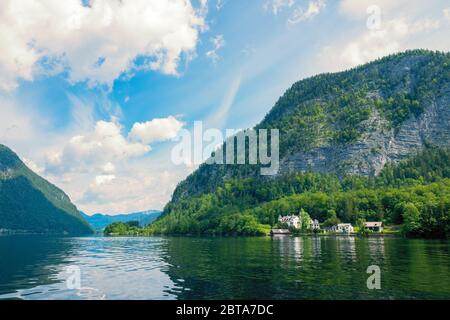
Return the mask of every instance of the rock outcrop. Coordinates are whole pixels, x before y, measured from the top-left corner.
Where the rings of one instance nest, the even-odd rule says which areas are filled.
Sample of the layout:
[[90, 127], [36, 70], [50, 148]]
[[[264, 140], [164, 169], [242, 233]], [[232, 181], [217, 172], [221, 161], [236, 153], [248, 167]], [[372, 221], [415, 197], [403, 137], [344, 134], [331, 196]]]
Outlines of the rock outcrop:
[[398, 128], [391, 128], [387, 120], [381, 116], [377, 110], [373, 110], [369, 119], [362, 124], [366, 129], [361, 138], [355, 143], [340, 145], [330, 143], [306, 152], [298, 152], [281, 159], [280, 174], [291, 172], [302, 172], [310, 170], [321, 172], [332, 172], [365, 175], [377, 175], [388, 162], [398, 162], [423, 149], [426, 144], [430, 144], [442, 147], [450, 147], [450, 85], [446, 85], [442, 91], [442, 95], [425, 103], [424, 112], [418, 117], [412, 115]]

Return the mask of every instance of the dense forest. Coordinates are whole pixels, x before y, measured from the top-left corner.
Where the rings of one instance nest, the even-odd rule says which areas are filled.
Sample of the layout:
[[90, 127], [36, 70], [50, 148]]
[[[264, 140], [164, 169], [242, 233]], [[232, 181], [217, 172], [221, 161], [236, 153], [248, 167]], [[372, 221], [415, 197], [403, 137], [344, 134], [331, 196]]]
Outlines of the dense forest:
[[297, 214], [304, 209], [313, 219], [317, 219], [322, 223], [349, 222], [356, 225], [360, 221], [382, 221], [388, 225], [402, 225], [401, 231], [410, 236], [433, 237], [448, 237], [450, 233], [450, 151], [429, 147], [412, 158], [395, 165], [387, 165], [378, 177], [364, 177], [348, 176], [340, 179], [337, 175], [310, 172], [286, 175], [276, 180], [263, 183], [257, 179], [237, 179], [228, 182], [214, 192], [169, 204], [163, 217], [146, 228], [138, 228], [120, 224], [111, 225], [106, 233], [143, 235], [162, 234], [259, 235], [267, 233], [272, 225], [276, 225], [279, 215]]
[[55, 234], [69, 234], [73, 235], [88, 234], [92, 233], [93, 231], [64, 192], [27, 168], [15, 153], [5, 146], [0, 145], [0, 231], [18, 233], [16, 232]]

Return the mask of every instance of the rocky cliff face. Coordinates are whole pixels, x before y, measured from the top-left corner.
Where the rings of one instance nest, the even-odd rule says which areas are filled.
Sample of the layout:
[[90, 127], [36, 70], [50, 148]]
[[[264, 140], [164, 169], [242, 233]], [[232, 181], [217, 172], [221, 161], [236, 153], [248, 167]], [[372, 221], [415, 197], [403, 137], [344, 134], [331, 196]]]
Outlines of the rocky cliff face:
[[398, 128], [391, 128], [387, 120], [376, 110], [372, 110], [370, 118], [362, 123], [365, 130], [361, 138], [356, 142], [344, 145], [337, 145], [328, 141], [324, 145], [306, 152], [301, 151], [287, 156], [281, 160], [280, 174], [292, 172], [302, 172], [310, 170], [321, 172], [331, 172], [367, 175], [376, 175], [380, 172], [387, 162], [397, 162], [405, 159], [409, 156], [422, 150], [427, 143], [442, 147], [450, 147], [450, 83], [442, 87], [441, 96], [424, 102], [424, 112], [418, 117], [412, 115]]
[[[313, 171], [342, 175], [378, 175], [387, 162], [398, 162], [415, 154], [429, 144], [446, 148], [450, 148], [450, 53], [442, 53], [423, 50], [414, 50], [383, 58], [348, 71], [332, 74], [323, 74], [297, 82], [282, 96], [256, 129], [269, 129], [276, 128], [280, 130], [280, 169], [278, 176], [296, 172]], [[171, 201], [176, 202], [184, 198], [213, 191], [230, 179], [259, 176], [259, 168], [255, 166], [239, 166], [203, 165], [178, 186]]]

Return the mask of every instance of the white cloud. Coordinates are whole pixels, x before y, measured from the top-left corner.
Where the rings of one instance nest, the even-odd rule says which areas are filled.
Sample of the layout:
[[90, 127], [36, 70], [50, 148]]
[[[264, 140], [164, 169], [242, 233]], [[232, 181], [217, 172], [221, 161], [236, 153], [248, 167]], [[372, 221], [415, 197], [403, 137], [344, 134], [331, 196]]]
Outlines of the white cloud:
[[[82, 0], [1, 0], [0, 5], [0, 39], [2, 39], [2, 50], [0, 50], [0, 89], [9, 90], [16, 88], [18, 79], [32, 80], [36, 73], [67, 70], [70, 82], [87, 81], [90, 85], [105, 84], [111, 86], [114, 80], [124, 73], [129, 73], [136, 69], [156, 70], [169, 74], [176, 74], [181, 55], [192, 55], [195, 51], [199, 33], [206, 28], [202, 12], [204, 5], [198, 10], [194, 9], [189, 0], [91, 0], [89, 6], [84, 6]], [[143, 59], [137, 67], [134, 60], [139, 57]]]
[[107, 174], [111, 174], [111, 173], [115, 172], [115, 167], [113, 163], [109, 162], [105, 164], [102, 169], [103, 169], [103, 172]]
[[5, 98], [0, 98], [0, 143], [8, 143], [12, 145], [17, 145], [27, 141], [33, 137], [33, 132], [32, 128], [34, 123], [36, 122], [36, 118], [32, 119], [34, 115], [29, 112], [26, 112], [16, 104], [16, 102], [11, 99]]
[[206, 52], [206, 56], [212, 60], [215, 64], [220, 59], [220, 55], [219, 57], [218, 52], [223, 46], [224, 48], [225, 44], [226, 43], [224, 38], [223, 35], [217, 35], [217, 36], [210, 39], [210, 40], [213, 45], [213, 49], [209, 51]]
[[56, 151], [52, 151], [48, 153], [47, 153], [46, 157], [47, 169], [60, 166], [62, 163], [62, 156], [63, 156], [62, 152]]
[[450, 20], [450, 7], [448, 8], [443, 9], [443, 13], [445, 17], [449, 22]]
[[117, 177], [114, 175], [98, 175], [97, 177], [96, 175], [95, 181], [96, 185], [101, 185], [112, 181]]
[[[431, 6], [431, 10], [425, 11], [426, 4], [415, 0], [414, 5], [406, 6], [404, 10], [399, 10], [396, 6], [411, 3], [405, 0], [393, 1], [378, 0], [374, 1], [358, 0], [343, 0], [340, 5], [340, 12], [352, 19], [360, 22], [360, 29], [356, 28], [343, 35], [343, 39], [336, 38], [336, 43], [323, 48], [319, 55], [323, 70], [330, 71], [337, 71], [347, 69], [387, 55], [409, 49], [424, 48], [446, 51], [450, 49], [450, 39], [442, 15], [442, 9], [438, 6]], [[369, 28], [366, 20], [370, 18], [371, 13], [366, 10], [372, 4], [379, 6], [381, 15], [378, 28]]]
[[340, 12], [350, 18], [362, 18], [367, 16], [367, 9], [371, 6], [378, 6], [381, 10], [382, 13], [386, 13], [403, 6], [409, 2], [408, 0], [398, 0], [394, 1], [390, 0], [341, 0], [339, 4], [339, 8]]
[[143, 123], [135, 123], [132, 128], [129, 135], [132, 139], [141, 141], [147, 144], [157, 141], [163, 141], [172, 139], [176, 137], [178, 133], [183, 127], [184, 123], [178, 120], [174, 116], [170, 116], [166, 118], [159, 118]]
[[276, 15], [284, 8], [289, 8], [293, 6], [295, 2], [295, 0], [273, 0], [266, 2], [264, 5], [265, 10], [269, 10], [270, 9], [274, 15]]
[[272, 0], [267, 2], [263, 6], [265, 10], [270, 10], [274, 15], [278, 15], [283, 9], [289, 9], [289, 17], [287, 21], [290, 24], [296, 24], [306, 20], [312, 19], [314, 17], [319, 14], [326, 5], [325, 0], [310, 0], [306, 8], [300, 1], [294, 0]]
[[161, 141], [174, 138], [184, 124], [172, 116], [162, 119], [154, 119], [145, 123], [136, 123], [127, 135], [115, 118], [110, 121], [96, 121], [90, 129], [83, 128], [83, 134], [77, 134], [67, 137], [65, 142], [59, 142], [47, 150], [45, 159], [41, 159], [35, 162], [43, 164], [41, 174], [68, 193], [76, 205], [82, 210], [89, 213], [102, 212], [114, 214], [124, 212], [139, 211], [147, 209], [161, 209], [169, 199], [177, 183], [189, 173], [187, 168], [179, 168], [174, 166], [168, 158], [162, 158], [169, 153], [159, 152], [149, 157], [151, 148], [148, 144], [152, 142]]
[[[185, 168], [171, 168], [166, 164], [166, 159], [158, 157], [154, 159], [144, 159], [122, 164], [120, 174], [96, 176], [94, 180], [86, 186], [84, 181], [90, 179], [86, 176], [78, 181], [73, 181], [67, 184], [66, 190], [73, 190], [74, 201], [84, 211], [91, 213], [101, 212], [103, 213], [116, 214], [126, 212], [134, 212], [149, 209], [161, 209], [166, 204], [178, 182], [189, 173]], [[73, 178], [81, 177], [78, 175]], [[61, 185], [66, 186], [62, 182]]]
[[219, 11], [224, 7], [227, 2], [227, 0], [217, 0], [216, 5], [216, 9]]
[[288, 20], [289, 23], [294, 24], [310, 19], [319, 14], [322, 9], [326, 6], [326, 4], [324, 0], [319, 0], [317, 1], [310, 1], [306, 10], [300, 7], [296, 8], [291, 16]]
[[208, 0], [199, 0], [200, 8], [199, 7], [198, 12], [201, 16], [205, 16], [208, 12]]
[[82, 135], [73, 137], [69, 143], [69, 147], [74, 154], [84, 156], [101, 153], [109, 155], [113, 157], [124, 158], [139, 156], [151, 151], [148, 146], [138, 143], [132, 143], [126, 140], [122, 134], [120, 125], [114, 122], [98, 121], [95, 127], [95, 131], [90, 135], [84, 136]]
[[[349, 68], [386, 55], [400, 50], [401, 48], [399, 41], [407, 35], [409, 31], [408, 23], [403, 19], [401, 20], [395, 20], [384, 24], [384, 27], [380, 30], [370, 31], [355, 39], [347, 43], [342, 47], [338, 49], [334, 48], [330, 50], [339, 50], [338, 52], [339, 56], [336, 62], [339, 67], [344, 69]], [[327, 50], [325, 54], [330, 53]]]
[[[93, 131], [87, 134], [73, 136], [62, 149], [50, 152], [47, 156], [47, 170], [59, 172], [80, 170], [78, 168], [110, 160], [123, 160], [134, 157], [138, 157], [148, 153], [151, 149], [148, 145], [130, 141], [122, 135], [122, 127], [116, 122], [98, 121]], [[106, 165], [111, 168], [108, 164]]]

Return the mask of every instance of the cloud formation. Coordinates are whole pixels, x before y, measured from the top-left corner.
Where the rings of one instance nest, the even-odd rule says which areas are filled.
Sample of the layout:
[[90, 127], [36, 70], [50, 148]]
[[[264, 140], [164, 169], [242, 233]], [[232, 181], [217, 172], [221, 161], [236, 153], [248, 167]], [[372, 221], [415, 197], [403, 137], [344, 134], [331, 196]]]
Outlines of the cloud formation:
[[274, 15], [276, 15], [284, 8], [289, 8], [293, 6], [295, 2], [295, 0], [271, 0], [267, 2], [264, 5], [265, 10], [269, 10], [270, 9]]
[[86, 167], [94, 167], [101, 171], [100, 180], [100, 184], [106, 181], [112, 180], [112, 175], [116, 169], [114, 161], [125, 161], [134, 158], [143, 156], [151, 151], [150, 143], [160, 141], [165, 141], [175, 138], [184, 125], [183, 123], [172, 116], [165, 118], [158, 118], [147, 122], [134, 124], [128, 135], [124, 134], [122, 126], [114, 119], [111, 121], [97, 121], [93, 129], [84, 134], [72, 136], [63, 146], [56, 150], [53, 150], [47, 153], [46, 162], [46, 171], [57, 173], [85, 171]]
[[288, 21], [291, 24], [296, 24], [306, 20], [308, 20], [319, 14], [321, 11], [326, 5], [325, 1], [323, 0], [320, 0], [316, 1], [310, 1], [308, 4], [307, 8], [305, 9], [301, 7], [297, 7], [292, 14]]
[[450, 7], [448, 8], [443, 9], [443, 11], [444, 15], [448, 22], [450, 22]]
[[0, 50], [0, 89], [11, 90], [17, 87], [19, 79], [32, 80], [37, 74], [67, 71], [69, 81], [74, 82], [86, 81], [90, 85], [105, 84], [109, 86], [123, 73], [132, 73], [134, 69], [155, 70], [168, 74], [177, 74], [177, 68], [182, 55], [191, 56], [195, 51], [199, 34], [206, 26], [202, 12], [207, 3], [205, 0], [197, 11], [188, 0], [91, 0], [87, 6], [82, 0], [1, 0], [0, 5], [0, 39], [2, 39], [2, 50]]
[[186, 168], [171, 168], [170, 159], [162, 158], [161, 153], [153, 153], [149, 144], [153, 142], [164, 141], [173, 138], [184, 125], [172, 115], [166, 118], [156, 119], [142, 123], [136, 123], [128, 134], [116, 119], [109, 121], [97, 121], [90, 130], [80, 135], [74, 135], [48, 149], [45, 158], [38, 162], [42, 167], [27, 159], [27, 164], [68, 193], [81, 210], [90, 213], [100, 212], [111, 213], [129, 212], [147, 209], [162, 208], [169, 198], [178, 181], [189, 173]]
[[148, 145], [136, 142], [132, 142], [123, 136], [121, 126], [117, 122], [97, 121], [93, 131], [86, 134], [73, 136], [62, 149], [51, 152], [47, 155], [47, 160], [46, 169], [49, 171], [61, 172], [76, 171], [84, 167], [116, 160], [124, 160], [129, 158], [138, 157], [147, 153], [152, 149]]
[[223, 47], [225, 46], [225, 42], [226, 43], [224, 38], [223, 35], [218, 35], [210, 39], [211, 42], [213, 46], [213, 50], [212, 48], [211, 50], [206, 52], [206, 56], [212, 60], [215, 64], [220, 58], [219, 54], [218, 56], [218, 51]]
[[135, 123], [132, 128], [130, 132], [129, 137], [147, 144], [157, 141], [163, 141], [172, 139], [176, 137], [178, 133], [183, 127], [184, 123], [178, 120], [174, 116], [170, 116], [166, 118], [160, 118], [154, 119], [150, 121], [142, 123]]
[[[441, 9], [437, 6], [426, 15], [420, 14], [421, 10], [425, 10], [427, 5], [420, 1], [413, 1], [401, 0], [397, 1], [379, 0], [343, 0], [340, 4], [340, 13], [360, 24], [358, 28], [353, 29], [351, 33], [343, 35], [343, 39], [336, 38], [336, 43], [323, 48], [319, 55], [324, 71], [336, 71], [348, 69], [386, 55], [410, 49], [423, 48], [431, 48], [446, 51], [450, 49], [450, 39], [448, 35], [448, 24], [445, 17], [445, 9]], [[371, 26], [375, 20], [377, 25]], [[401, 5], [404, 9], [398, 11]]]
[[339, 9], [340, 13], [350, 18], [363, 18], [367, 16], [367, 9], [371, 6], [375, 5], [382, 9], [382, 11], [386, 13], [396, 9], [403, 6], [409, 2], [406, 0], [399, 0], [395, 1], [387, 0], [341, 0], [339, 4]]
[[[154, 162], [148, 160], [146, 161], [138, 161], [121, 168], [121, 172], [111, 175], [97, 175], [93, 181], [81, 189], [72, 187], [80, 182], [74, 181], [67, 185], [67, 188], [74, 189], [74, 200], [81, 208], [91, 214], [98, 212], [112, 214], [116, 214], [126, 212], [135, 212], [147, 209], [159, 209], [163, 208], [180, 179], [180, 176], [185, 177], [188, 173], [182, 173], [159, 166]], [[161, 163], [165, 162], [158, 158]], [[65, 186], [63, 182], [61, 186]]]
[[292, 0], [271, 0], [267, 2], [263, 6], [266, 11], [269, 10], [275, 15], [277, 15], [284, 10], [290, 11], [289, 16], [287, 23], [292, 24], [296, 24], [306, 20], [312, 19], [314, 17], [319, 14], [326, 5], [326, 0], [310, 0], [307, 4], [307, 6], [304, 6], [302, 1]]

